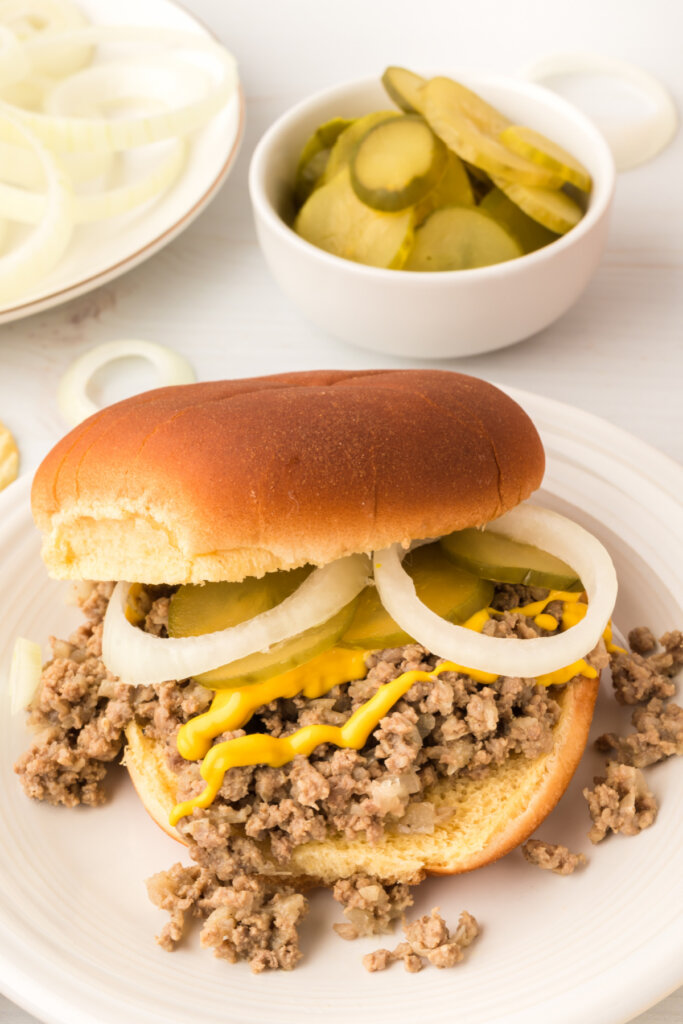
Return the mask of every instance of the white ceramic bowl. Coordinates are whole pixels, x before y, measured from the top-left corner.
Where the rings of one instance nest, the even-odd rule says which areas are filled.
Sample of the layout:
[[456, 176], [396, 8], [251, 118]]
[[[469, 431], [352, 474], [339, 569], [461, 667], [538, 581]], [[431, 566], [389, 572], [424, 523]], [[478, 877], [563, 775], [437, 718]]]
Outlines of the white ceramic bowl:
[[604, 248], [615, 179], [614, 164], [608, 146], [595, 126], [576, 108], [549, 90], [524, 82], [487, 76], [457, 75], [514, 121], [540, 130], [564, 146], [586, 165], [595, 181], [586, 215], [572, 231], [549, 246], [509, 262], [472, 270], [418, 273], [367, 267], [326, 253], [297, 236], [286, 221], [291, 217], [291, 193], [298, 157], [307, 138], [319, 124], [334, 116], [353, 117], [392, 106], [376, 78], [351, 82], [316, 94], [282, 115], [261, 138], [251, 161], [249, 184], [259, 241], [272, 272], [280, 287], [306, 318], [324, 330], [353, 345], [403, 357], [441, 358], [476, 354], [511, 345], [543, 329], [576, 302], [595, 269]]

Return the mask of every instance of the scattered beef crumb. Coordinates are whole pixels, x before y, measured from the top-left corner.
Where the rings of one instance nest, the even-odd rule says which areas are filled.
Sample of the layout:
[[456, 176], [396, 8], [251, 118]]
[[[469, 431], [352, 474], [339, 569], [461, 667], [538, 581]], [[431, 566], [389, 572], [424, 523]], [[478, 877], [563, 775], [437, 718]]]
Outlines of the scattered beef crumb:
[[651, 630], [645, 626], [636, 627], [629, 632], [628, 637], [628, 642], [632, 651], [640, 655], [644, 655], [654, 650], [656, 646], [656, 640]]
[[658, 671], [655, 662], [655, 656], [645, 657], [638, 653], [620, 652], [612, 656], [611, 663], [612, 679], [616, 701], [623, 705], [632, 705], [646, 702], [654, 697], [665, 698], [673, 696], [676, 689], [675, 685], [667, 676]]
[[644, 707], [636, 708], [632, 715], [632, 723], [637, 731], [624, 737], [611, 733], [601, 735], [595, 742], [598, 750], [609, 755], [618, 762], [638, 768], [645, 768], [673, 755], [683, 755], [683, 708], [673, 703], [666, 704], [655, 697]]
[[308, 902], [303, 895], [288, 887], [275, 889], [261, 878], [239, 874], [228, 882], [221, 882], [211, 871], [199, 866], [186, 866], [178, 863], [168, 870], [157, 873], [147, 881], [148, 894], [153, 904], [169, 912], [170, 920], [156, 939], [167, 952], [173, 950], [182, 937], [188, 912], [205, 919], [200, 936], [201, 946], [213, 949], [215, 956], [233, 963], [245, 959], [255, 974], [270, 969], [292, 970], [301, 957], [298, 942], [297, 926], [307, 912]]
[[112, 583], [100, 583], [83, 587], [80, 604], [88, 620], [70, 636], [68, 641], [50, 638], [53, 656], [43, 667], [39, 686], [30, 706], [28, 722], [36, 737], [30, 748], [18, 759], [15, 768], [28, 797], [71, 807], [81, 803], [92, 806], [105, 802], [103, 782], [107, 773], [106, 764], [117, 759], [124, 744], [124, 728], [132, 716], [133, 690], [108, 672], [101, 660], [102, 644], [102, 618], [113, 588]]
[[611, 761], [606, 764], [607, 777], [595, 777], [595, 789], [584, 788], [583, 794], [588, 802], [590, 814], [594, 824], [587, 836], [595, 844], [603, 840], [609, 831], [631, 836], [654, 824], [658, 807], [656, 799], [647, 787], [643, 774], [638, 768]]
[[[387, 884], [366, 875], [356, 875], [346, 879], [339, 880], [333, 887], [333, 898], [343, 905], [343, 914], [349, 922], [332, 926], [339, 936], [347, 940], [352, 940], [362, 936], [390, 932], [395, 919], [401, 917], [406, 908], [412, 905], [413, 898], [408, 884], [397, 883]], [[423, 876], [419, 875], [411, 879], [411, 884], [418, 884]]]
[[683, 664], [683, 634], [676, 630], [665, 633], [658, 641], [664, 650], [656, 651], [657, 643], [651, 630], [645, 626], [633, 628], [627, 637], [632, 652], [620, 652], [612, 656], [611, 663], [615, 697], [619, 703], [628, 705], [644, 703], [654, 698], [667, 698], [675, 695], [675, 684], [669, 680]]
[[389, 950], [384, 948], [379, 949], [367, 954], [363, 958], [362, 962], [367, 971], [371, 973], [384, 970], [394, 962], [395, 958], [393, 953]]
[[659, 672], [671, 676], [675, 674], [683, 665], [683, 633], [677, 629], [664, 634], [660, 639], [660, 644], [664, 647], [664, 651], [653, 655], [651, 659]]
[[546, 870], [550, 870], [559, 875], [571, 875], [577, 867], [583, 867], [587, 862], [585, 855], [581, 853], [577, 854], [571, 853], [567, 847], [559, 844], [553, 844], [538, 840], [530, 839], [522, 847], [522, 853], [528, 862]]
[[392, 951], [382, 948], [363, 957], [363, 964], [370, 973], [383, 970], [398, 960], [402, 960], [407, 971], [411, 973], [419, 972], [428, 962], [440, 969], [457, 965], [464, 959], [464, 950], [472, 943], [479, 933], [479, 927], [474, 917], [464, 910], [460, 916], [457, 927], [452, 934], [439, 912], [439, 908], [434, 908], [430, 915], [425, 915], [408, 925], [404, 918], [403, 928], [405, 939]]

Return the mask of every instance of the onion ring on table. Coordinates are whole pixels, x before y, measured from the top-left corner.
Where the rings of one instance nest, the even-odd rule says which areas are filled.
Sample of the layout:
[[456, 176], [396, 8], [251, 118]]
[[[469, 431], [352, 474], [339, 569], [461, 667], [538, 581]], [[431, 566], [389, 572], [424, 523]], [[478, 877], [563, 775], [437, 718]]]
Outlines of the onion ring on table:
[[668, 145], [675, 135], [678, 127], [678, 116], [674, 102], [668, 90], [653, 76], [641, 68], [628, 62], [607, 56], [587, 53], [568, 53], [548, 56], [523, 67], [518, 73], [522, 77], [534, 82], [543, 82], [548, 78], [564, 75], [598, 74], [616, 77], [632, 85], [645, 97], [655, 104], [655, 111], [649, 116], [632, 124], [622, 125], [599, 124], [600, 128], [610, 147], [618, 170], [631, 169], [652, 159]]
[[140, 357], [151, 363], [159, 371], [160, 381], [156, 386], [164, 386], [193, 383], [197, 380], [191, 364], [178, 353], [167, 347], [150, 341], [126, 339], [105, 343], [88, 350], [71, 364], [59, 382], [57, 396], [58, 406], [63, 417], [70, 426], [75, 426], [98, 411], [99, 407], [88, 397], [87, 388], [95, 373], [104, 366], [121, 358]]
[[10, 113], [0, 104], [0, 128], [10, 126], [16, 135], [32, 148], [40, 162], [47, 182], [44, 216], [34, 231], [19, 245], [0, 258], [0, 304], [10, 301], [23, 293], [53, 267], [63, 254], [70, 240], [73, 229], [73, 195], [71, 186], [64, 172], [55, 157], [18, 117]]
[[[192, 33], [148, 28], [122, 28], [112, 27], [86, 28], [28, 41], [25, 46], [29, 59], [35, 60], [36, 56], [74, 42], [95, 43], [100, 42], [163, 45], [204, 53], [213, 59], [218, 76], [212, 87], [204, 96], [170, 110], [114, 119], [91, 117], [59, 117], [15, 108], [5, 102], [0, 102], [0, 110], [8, 108], [16, 115], [50, 147], [61, 152], [115, 152], [193, 132], [223, 108], [236, 90], [238, 80], [235, 60], [229, 52], [217, 42]], [[0, 138], [16, 143], [16, 137], [0, 123]]]
[[130, 585], [121, 582], [116, 585], [105, 614], [103, 634], [103, 663], [111, 672], [130, 685], [152, 685], [169, 680], [179, 680], [195, 676], [260, 651], [266, 651], [275, 644], [326, 622], [356, 597], [368, 583], [369, 559], [364, 555], [354, 554], [337, 560], [312, 572], [293, 594], [271, 609], [228, 629], [208, 634], [179, 638], [162, 638], [145, 632], [129, 622], [125, 613]]
[[566, 631], [553, 636], [528, 639], [490, 637], [447, 622], [422, 603], [417, 596], [414, 583], [401, 564], [406, 551], [398, 544], [373, 554], [374, 575], [381, 602], [395, 621], [429, 651], [445, 659], [470, 668], [505, 676], [536, 677], [570, 665], [582, 658], [597, 645], [609, 620], [616, 599], [617, 587], [616, 573], [608, 553], [598, 540], [577, 524], [554, 512], [523, 503], [487, 525], [486, 529], [509, 537], [514, 540], [543, 548], [565, 561], [578, 573], [588, 596], [588, 611], [580, 622]]

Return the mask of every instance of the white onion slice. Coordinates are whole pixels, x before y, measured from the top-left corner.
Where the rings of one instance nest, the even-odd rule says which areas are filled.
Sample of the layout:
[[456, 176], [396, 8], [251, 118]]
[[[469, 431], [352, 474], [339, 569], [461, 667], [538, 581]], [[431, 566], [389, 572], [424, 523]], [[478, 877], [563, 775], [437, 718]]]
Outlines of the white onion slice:
[[628, 62], [607, 56], [585, 53], [569, 53], [552, 55], [527, 65], [519, 72], [520, 76], [532, 81], [541, 82], [549, 78], [562, 75], [601, 74], [613, 76], [628, 82], [655, 105], [655, 111], [646, 118], [627, 124], [611, 124], [601, 121], [599, 126], [610, 147], [618, 170], [627, 170], [649, 161], [665, 148], [676, 134], [678, 123], [676, 107], [670, 94], [661, 82], [641, 68]]
[[[72, 216], [75, 224], [91, 223], [127, 213], [164, 192], [177, 180], [185, 164], [187, 155], [187, 143], [179, 139], [168, 143], [170, 148], [160, 164], [138, 180], [110, 189], [86, 195], [74, 195], [72, 202]], [[45, 195], [0, 182], [0, 217], [26, 224], [38, 224], [45, 215], [47, 204]]]
[[[45, 188], [45, 179], [41, 164], [33, 150], [15, 145], [0, 140], [0, 180], [30, 190], [40, 190]], [[60, 154], [60, 162], [73, 185], [78, 185], [102, 176], [107, 173], [114, 158], [112, 154], [104, 153]]]
[[[9, 107], [50, 147], [61, 152], [119, 151], [193, 132], [224, 107], [237, 88], [236, 61], [220, 43], [193, 33], [139, 27], [131, 28], [111, 26], [87, 28], [28, 40], [25, 47], [28, 56], [34, 63], [49, 53], [59, 54], [60, 47], [80, 43], [86, 44], [109, 43], [148, 44], [198, 52], [209, 57], [213, 70], [213, 84], [204, 95], [165, 111], [110, 119], [99, 117], [59, 117], [15, 108], [0, 101], [0, 110]], [[0, 123], [0, 137], [9, 142], [17, 142], [16, 137]]]
[[[0, 23], [0, 88], [4, 89], [25, 78], [29, 72], [31, 64], [16, 36], [5, 24]], [[0, 22], [2, 22], [2, 15], [0, 10]]]
[[57, 395], [58, 406], [63, 417], [70, 426], [75, 426], [100, 409], [87, 395], [88, 385], [97, 371], [110, 363], [122, 358], [137, 357], [145, 359], [157, 369], [160, 380], [154, 387], [194, 383], [197, 377], [191, 365], [182, 355], [167, 347], [150, 341], [127, 339], [105, 343], [88, 350], [71, 364], [60, 380]]
[[11, 713], [16, 714], [26, 708], [32, 700], [39, 686], [42, 669], [42, 653], [40, 645], [19, 636], [15, 642], [9, 676], [11, 708]]
[[[76, 5], [67, 0], [0, 0], [0, 21], [11, 30], [17, 39], [22, 43], [31, 38], [78, 29], [88, 24], [88, 20]], [[34, 69], [44, 74], [59, 77], [72, 73], [87, 64], [92, 58], [92, 45], [77, 44], [61, 48], [57, 54], [50, 51], [39, 55], [33, 60]]]
[[526, 639], [490, 637], [447, 622], [424, 605], [417, 596], [414, 583], [400, 564], [405, 552], [398, 544], [373, 555], [375, 581], [382, 604], [399, 625], [432, 653], [472, 669], [508, 676], [536, 677], [570, 665], [591, 651], [599, 641], [611, 615], [617, 595], [616, 573], [608, 553], [597, 539], [577, 524], [554, 512], [524, 503], [487, 526], [488, 530], [546, 550], [568, 563], [580, 576], [588, 597], [588, 610], [582, 621], [568, 630], [550, 637]]
[[130, 584], [118, 583], [110, 600], [104, 622], [102, 659], [107, 668], [124, 682], [133, 685], [151, 685], [170, 680], [179, 680], [211, 670], [254, 653], [268, 650], [271, 646], [325, 622], [356, 597], [368, 583], [369, 559], [363, 555], [351, 555], [314, 570], [294, 593], [274, 608], [229, 629], [205, 635], [182, 638], [160, 638], [139, 629], [127, 620], [125, 613]]
[[19, 245], [0, 258], [0, 305], [13, 300], [26, 291], [55, 265], [63, 254], [71, 238], [73, 227], [72, 189], [64, 172], [54, 156], [15, 115], [8, 113], [0, 103], [0, 128], [9, 125], [19, 138], [32, 148], [39, 160], [47, 183], [44, 216], [37, 228]]
[[198, 102], [210, 92], [212, 87], [211, 75], [205, 70], [182, 60], [157, 55], [100, 64], [83, 69], [56, 84], [45, 97], [44, 113], [57, 118], [106, 117], [107, 108], [119, 106], [126, 102], [134, 101], [157, 100], [161, 105], [158, 109], [166, 111], [174, 106]]

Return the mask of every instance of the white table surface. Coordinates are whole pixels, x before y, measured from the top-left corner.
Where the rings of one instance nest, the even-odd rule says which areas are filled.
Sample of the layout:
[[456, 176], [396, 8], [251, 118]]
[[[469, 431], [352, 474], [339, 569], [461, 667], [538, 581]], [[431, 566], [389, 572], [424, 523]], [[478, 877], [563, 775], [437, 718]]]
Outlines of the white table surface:
[[[683, 66], [680, 59], [683, 5], [670, 0], [574, 0], [570, 6], [546, 0], [479, 0], [472, 2], [381, 0], [187, 0], [187, 6], [219, 35], [238, 57], [247, 101], [247, 131], [237, 166], [217, 200], [182, 236], [148, 262], [113, 283], [56, 310], [0, 328], [0, 416], [18, 436], [24, 472], [29, 473], [65, 429], [54, 401], [57, 380], [75, 356], [98, 343], [122, 337], [146, 338], [170, 344], [193, 361], [200, 379], [322, 367], [352, 368], [417, 365], [346, 347], [302, 321], [273, 284], [256, 244], [246, 185], [249, 157], [260, 134], [280, 112], [312, 91], [351, 77], [378, 72], [388, 63], [456, 71], [458, 67], [511, 73], [532, 59], [557, 50], [595, 51], [635, 61], [661, 77], [683, 108]], [[596, 412], [678, 459], [683, 459], [683, 185], [683, 133], [656, 161], [620, 177], [606, 257], [586, 293], [565, 317], [538, 336], [498, 353], [439, 364], [529, 390]], [[110, 401], [153, 384], [152, 370], [132, 362], [121, 367], [94, 395]], [[679, 1024], [683, 1019], [683, 989], [638, 1018], [639, 1024]], [[0, 996], [0, 1024], [27, 1024], [34, 1019]], [[589, 101], [604, 110], [598, 90]]]

